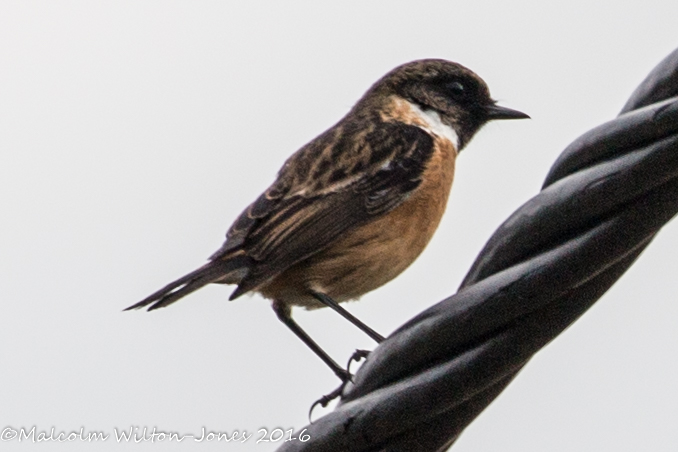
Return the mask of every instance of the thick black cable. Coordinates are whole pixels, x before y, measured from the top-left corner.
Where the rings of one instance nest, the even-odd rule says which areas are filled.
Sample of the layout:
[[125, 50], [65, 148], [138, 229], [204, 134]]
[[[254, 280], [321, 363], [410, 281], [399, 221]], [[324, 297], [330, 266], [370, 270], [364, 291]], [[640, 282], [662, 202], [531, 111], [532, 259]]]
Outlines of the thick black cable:
[[471, 421], [508, 385], [532, 356], [584, 313], [620, 278], [659, 231], [678, 211], [678, 96], [678, 49], [658, 65], [631, 96], [619, 117], [584, 134], [564, 150], [547, 175], [542, 191], [518, 209], [494, 233], [470, 269], [457, 293], [416, 316], [389, 336], [368, 357], [342, 395], [341, 403], [335, 410], [305, 428], [310, 440], [286, 442], [279, 451], [430, 451], [447, 449]]

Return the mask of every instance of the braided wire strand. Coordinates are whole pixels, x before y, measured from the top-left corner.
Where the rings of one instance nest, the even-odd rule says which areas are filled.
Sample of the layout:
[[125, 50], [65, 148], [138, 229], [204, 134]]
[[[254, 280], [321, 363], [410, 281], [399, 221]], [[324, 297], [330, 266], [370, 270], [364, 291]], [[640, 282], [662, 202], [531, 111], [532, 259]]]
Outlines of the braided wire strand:
[[582, 135], [564, 150], [548, 173], [541, 192], [521, 206], [497, 229], [476, 259], [456, 294], [429, 308], [400, 327], [371, 353], [350, 384], [346, 385], [337, 408], [304, 429], [310, 440], [286, 442], [278, 451], [421, 451], [446, 450], [481, 411], [503, 391], [532, 356], [589, 309], [627, 270], [659, 231], [678, 211], [678, 48], [662, 61], [635, 90], [617, 118]]

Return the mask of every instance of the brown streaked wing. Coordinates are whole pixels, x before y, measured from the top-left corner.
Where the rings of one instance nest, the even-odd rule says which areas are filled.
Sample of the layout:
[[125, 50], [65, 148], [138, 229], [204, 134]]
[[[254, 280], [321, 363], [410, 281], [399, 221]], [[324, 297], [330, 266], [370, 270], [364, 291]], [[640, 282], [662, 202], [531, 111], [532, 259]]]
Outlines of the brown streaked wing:
[[261, 195], [239, 215], [227, 232], [225, 242], [219, 250], [209, 257], [210, 260], [230, 257], [233, 251], [239, 250], [245, 242], [250, 231], [262, 218], [264, 218], [274, 211], [285, 193], [279, 178], [274, 184]]
[[[346, 171], [343, 179], [333, 180], [331, 168], [315, 180], [314, 195], [307, 191], [281, 199], [273, 210], [251, 227], [242, 245], [247, 255], [255, 259], [249, 272], [232, 295], [232, 299], [256, 287], [279, 274], [296, 263], [324, 249], [343, 233], [397, 207], [421, 182], [420, 178], [433, 152], [433, 138], [419, 127], [387, 121], [366, 134], [358, 143], [365, 148], [360, 154], [367, 155], [383, 155], [384, 159], [373, 159], [367, 168], [356, 174]], [[307, 186], [314, 181], [308, 180]], [[326, 182], [320, 185], [317, 181]]]
[[274, 215], [280, 202], [287, 196], [302, 191], [312, 171], [317, 172], [317, 168], [322, 166], [323, 154], [331, 152], [333, 145], [342, 134], [342, 127], [338, 125], [325, 132], [290, 156], [280, 170], [274, 183], [238, 216], [227, 232], [225, 242], [220, 249], [210, 256], [210, 261], [220, 258], [229, 259], [233, 252], [241, 249], [252, 229], [258, 225], [270, 215]]

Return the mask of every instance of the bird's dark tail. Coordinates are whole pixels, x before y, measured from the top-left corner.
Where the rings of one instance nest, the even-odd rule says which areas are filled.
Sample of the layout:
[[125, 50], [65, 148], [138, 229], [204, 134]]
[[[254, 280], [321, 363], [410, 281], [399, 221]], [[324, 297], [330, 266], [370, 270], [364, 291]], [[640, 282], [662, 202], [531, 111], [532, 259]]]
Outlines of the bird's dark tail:
[[214, 282], [232, 284], [238, 284], [247, 273], [248, 267], [242, 256], [238, 256], [233, 259], [224, 260], [218, 259], [209, 262], [201, 267], [169, 284], [137, 303], [125, 309], [125, 311], [142, 308], [148, 306], [148, 311], [168, 306], [176, 301], [210, 283]]

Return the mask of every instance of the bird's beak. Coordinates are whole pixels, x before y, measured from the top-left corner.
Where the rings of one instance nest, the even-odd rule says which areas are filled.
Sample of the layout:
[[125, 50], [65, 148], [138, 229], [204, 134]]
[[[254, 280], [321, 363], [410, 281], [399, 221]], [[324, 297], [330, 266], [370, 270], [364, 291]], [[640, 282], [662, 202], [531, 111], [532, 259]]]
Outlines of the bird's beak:
[[489, 120], [514, 119], [530, 119], [530, 116], [522, 112], [512, 109], [492, 104], [485, 109], [486, 115]]

